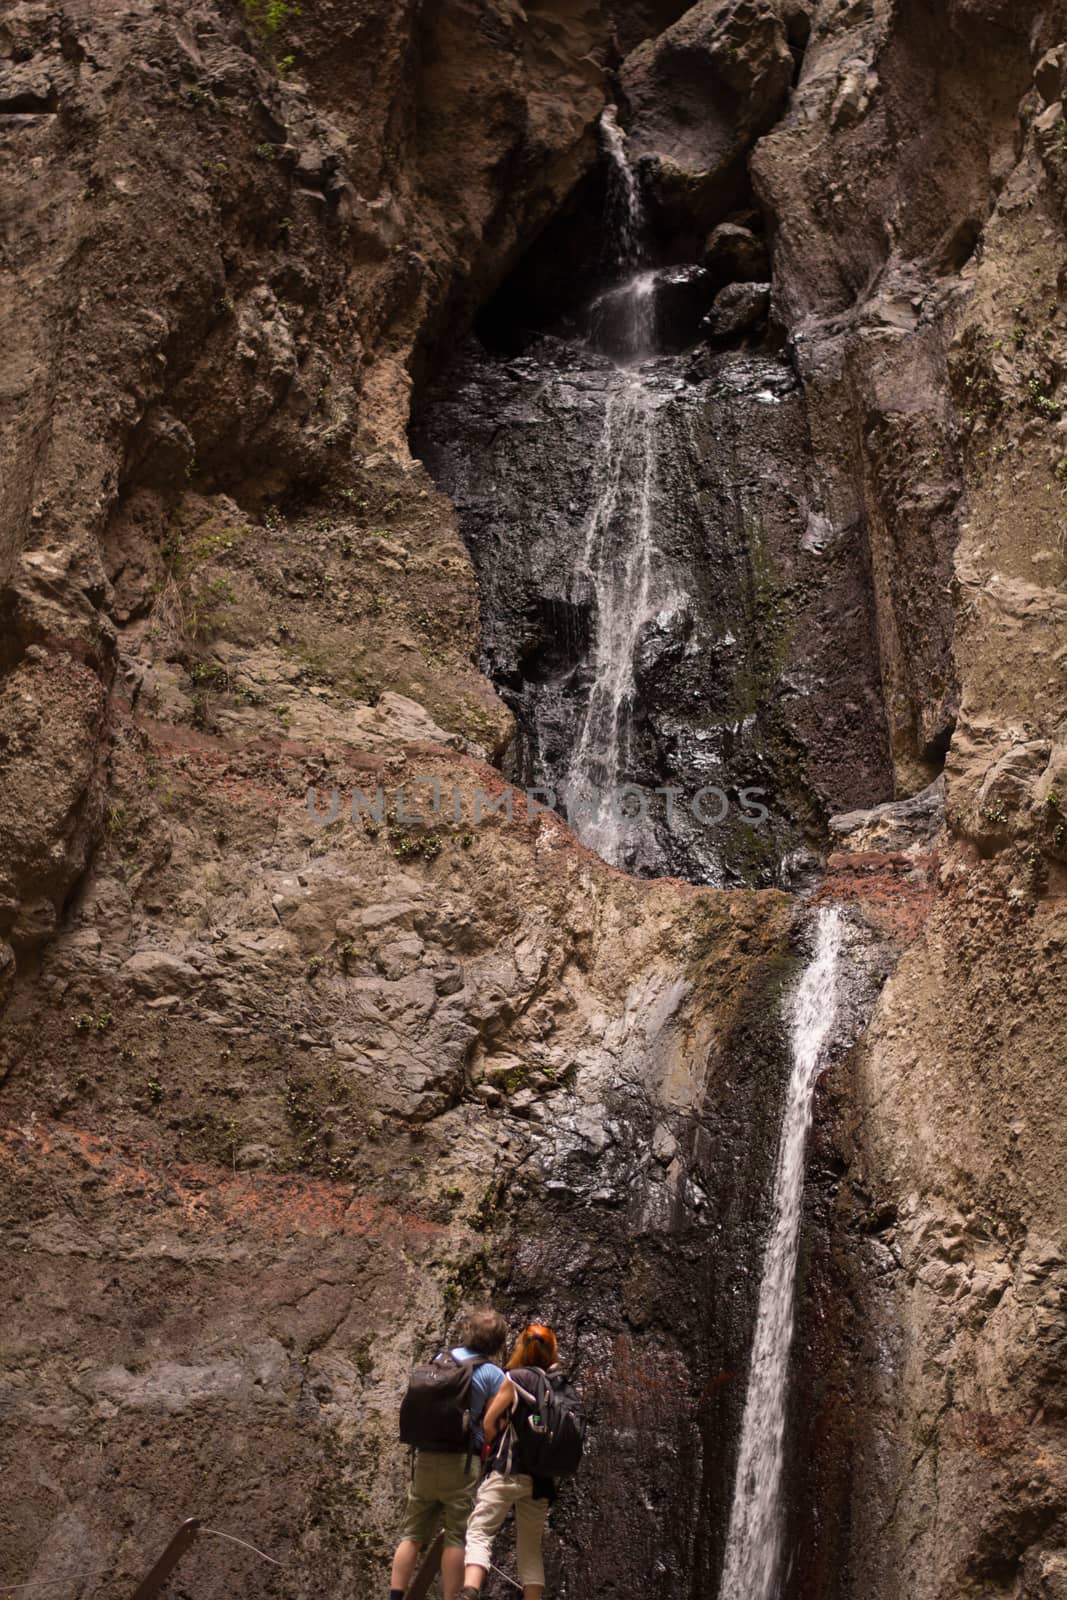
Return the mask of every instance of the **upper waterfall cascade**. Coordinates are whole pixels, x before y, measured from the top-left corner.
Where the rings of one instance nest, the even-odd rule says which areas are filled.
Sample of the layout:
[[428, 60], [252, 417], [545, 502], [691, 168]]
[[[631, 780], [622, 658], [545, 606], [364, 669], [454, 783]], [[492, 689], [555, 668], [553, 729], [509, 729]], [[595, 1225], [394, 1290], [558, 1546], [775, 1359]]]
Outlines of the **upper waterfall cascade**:
[[807, 521], [806, 444], [797, 380], [785, 359], [744, 349], [713, 354], [704, 344], [699, 324], [710, 292], [700, 266], [657, 266], [655, 229], [643, 213], [641, 181], [611, 107], [600, 124], [605, 222], [600, 259], [583, 306], [551, 332], [523, 334], [520, 350], [505, 354], [472, 339], [419, 415], [415, 445], [456, 507], [477, 569], [482, 613], [483, 667], [516, 715], [519, 736], [509, 757], [508, 776], [546, 792], [581, 840], [611, 863], [642, 876], [677, 876], [712, 885], [776, 882], [781, 860], [801, 844], [793, 748], [786, 768], [775, 753], [773, 721], [797, 690], [780, 682], [769, 544], [802, 550]]
[[[644, 223], [638, 186], [626, 155], [625, 140], [610, 107], [602, 118], [602, 133], [611, 168], [609, 186], [620, 265], [628, 274], [609, 293], [624, 334], [619, 370], [609, 380], [605, 396], [603, 429], [593, 463], [593, 498], [571, 587], [571, 598], [579, 606], [587, 594], [593, 597], [597, 626], [592, 655], [592, 681], [562, 785], [562, 800], [578, 836], [612, 864], [625, 865], [634, 859], [640, 847], [624, 788], [634, 767], [632, 752], [637, 693], [635, 666], [644, 631], [658, 616], [669, 617], [674, 602], [657, 569], [655, 532], [659, 445], [656, 389], [643, 381], [638, 363], [652, 354], [654, 327], [648, 273], [639, 270]], [[604, 295], [593, 303], [590, 320], [594, 341], [600, 324]]]

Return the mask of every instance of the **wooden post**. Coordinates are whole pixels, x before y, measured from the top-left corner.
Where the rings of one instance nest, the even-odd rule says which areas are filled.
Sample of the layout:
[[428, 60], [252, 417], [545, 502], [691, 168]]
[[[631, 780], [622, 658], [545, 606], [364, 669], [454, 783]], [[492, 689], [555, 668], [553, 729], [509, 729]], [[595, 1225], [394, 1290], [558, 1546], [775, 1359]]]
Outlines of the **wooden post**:
[[407, 1592], [406, 1600], [425, 1600], [435, 1577], [440, 1568], [444, 1544], [444, 1531], [437, 1534], [428, 1549], [417, 1571]]
[[186, 1551], [195, 1540], [201, 1526], [200, 1518], [191, 1518], [183, 1522], [158, 1560], [134, 1593], [131, 1600], [155, 1600], [161, 1591], [167, 1579]]

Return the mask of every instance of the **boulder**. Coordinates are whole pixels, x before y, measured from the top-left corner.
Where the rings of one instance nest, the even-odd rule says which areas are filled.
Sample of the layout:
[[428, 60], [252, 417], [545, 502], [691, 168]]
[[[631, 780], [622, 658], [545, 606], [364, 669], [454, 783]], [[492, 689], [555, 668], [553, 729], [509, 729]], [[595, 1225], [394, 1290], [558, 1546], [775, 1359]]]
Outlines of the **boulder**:
[[620, 76], [630, 114], [630, 156], [642, 166], [646, 190], [660, 210], [683, 225], [710, 226], [743, 199], [746, 188], [744, 158], [756, 139], [770, 127], [785, 106], [795, 66], [784, 23], [770, 0], [702, 0], [659, 37], [640, 46], [626, 59]]
[[735, 223], [725, 222], [715, 227], [707, 239], [704, 254], [704, 267], [718, 286], [736, 282], [766, 282], [770, 276], [770, 263], [766, 243], [748, 228]]
[[197, 973], [190, 964], [172, 953], [164, 950], [155, 949], [138, 951], [126, 961], [123, 969], [135, 989], [142, 995], [150, 996], [186, 990], [197, 981]]
[[770, 303], [770, 285], [766, 283], [733, 283], [721, 290], [703, 324], [712, 342], [724, 344], [739, 338], [758, 327], [766, 318]]

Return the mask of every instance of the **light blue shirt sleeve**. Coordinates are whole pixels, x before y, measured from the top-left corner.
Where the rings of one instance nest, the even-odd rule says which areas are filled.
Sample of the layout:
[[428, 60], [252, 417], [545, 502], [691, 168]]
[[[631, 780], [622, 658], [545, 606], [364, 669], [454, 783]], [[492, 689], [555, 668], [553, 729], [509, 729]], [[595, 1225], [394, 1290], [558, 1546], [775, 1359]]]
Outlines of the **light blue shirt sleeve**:
[[[480, 1448], [482, 1441], [481, 1420], [488, 1404], [504, 1381], [505, 1373], [494, 1362], [486, 1361], [473, 1372], [471, 1387], [471, 1420], [475, 1444]], [[464, 1347], [456, 1347], [452, 1353], [458, 1359], [472, 1359], [477, 1353]]]

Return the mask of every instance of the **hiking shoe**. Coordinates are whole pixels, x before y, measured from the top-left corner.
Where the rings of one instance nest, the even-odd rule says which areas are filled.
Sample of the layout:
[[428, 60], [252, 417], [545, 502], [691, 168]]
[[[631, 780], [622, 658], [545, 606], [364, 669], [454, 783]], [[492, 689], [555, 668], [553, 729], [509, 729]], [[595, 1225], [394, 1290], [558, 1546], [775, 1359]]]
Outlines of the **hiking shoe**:
[[481, 1600], [481, 1591], [473, 1586], [466, 1586], [460, 1591], [459, 1600]]

